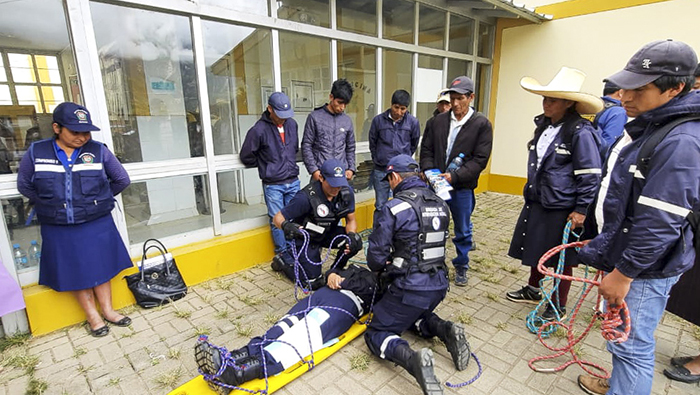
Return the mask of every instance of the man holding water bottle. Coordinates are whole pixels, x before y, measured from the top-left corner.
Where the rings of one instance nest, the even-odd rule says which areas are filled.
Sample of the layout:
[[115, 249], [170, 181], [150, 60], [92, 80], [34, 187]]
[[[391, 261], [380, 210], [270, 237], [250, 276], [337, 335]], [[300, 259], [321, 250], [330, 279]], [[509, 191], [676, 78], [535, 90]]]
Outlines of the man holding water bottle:
[[[477, 186], [479, 176], [486, 166], [492, 150], [493, 135], [491, 122], [482, 114], [475, 111], [471, 106], [474, 99], [474, 83], [468, 76], [461, 76], [454, 79], [446, 90], [450, 97], [451, 109], [434, 117], [433, 121], [426, 127], [420, 151], [420, 167], [425, 170], [437, 168], [454, 189], [448, 202], [454, 224], [454, 236], [452, 240], [455, 246], [457, 255], [452, 261], [456, 271], [455, 286], [466, 286], [469, 263], [468, 253], [472, 248], [472, 228], [471, 217], [475, 204], [474, 190]], [[457, 158], [462, 158], [462, 164], [447, 170], [450, 164]]]

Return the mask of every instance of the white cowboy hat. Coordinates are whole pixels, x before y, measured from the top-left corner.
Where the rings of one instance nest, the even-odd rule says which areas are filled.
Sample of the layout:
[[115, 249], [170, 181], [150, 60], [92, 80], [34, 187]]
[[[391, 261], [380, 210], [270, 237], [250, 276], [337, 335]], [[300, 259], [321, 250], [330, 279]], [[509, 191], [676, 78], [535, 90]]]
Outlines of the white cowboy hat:
[[548, 85], [541, 85], [538, 81], [531, 77], [524, 77], [519, 81], [522, 88], [530, 92], [547, 97], [569, 100], [577, 102], [576, 109], [579, 114], [595, 114], [602, 110], [604, 105], [602, 99], [594, 95], [586, 93], [579, 92], [583, 84], [586, 74], [579, 70], [566, 67], [562, 67]]

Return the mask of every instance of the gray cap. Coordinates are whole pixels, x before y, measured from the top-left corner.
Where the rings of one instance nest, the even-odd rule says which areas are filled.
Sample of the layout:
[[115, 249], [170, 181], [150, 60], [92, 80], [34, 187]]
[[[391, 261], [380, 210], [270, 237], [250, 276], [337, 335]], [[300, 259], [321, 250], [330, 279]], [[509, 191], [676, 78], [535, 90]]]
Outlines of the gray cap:
[[623, 70], [618, 72], [606, 79], [623, 89], [635, 89], [652, 82], [662, 76], [689, 76], [693, 75], [698, 62], [696, 53], [690, 46], [682, 42], [669, 39], [651, 42], [645, 45], [633, 55]]
[[446, 94], [447, 93], [455, 92], [461, 94], [470, 94], [474, 92], [474, 83], [469, 77], [465, 76], [459, 76], [452, 81], [448, 88], [444, 90]]

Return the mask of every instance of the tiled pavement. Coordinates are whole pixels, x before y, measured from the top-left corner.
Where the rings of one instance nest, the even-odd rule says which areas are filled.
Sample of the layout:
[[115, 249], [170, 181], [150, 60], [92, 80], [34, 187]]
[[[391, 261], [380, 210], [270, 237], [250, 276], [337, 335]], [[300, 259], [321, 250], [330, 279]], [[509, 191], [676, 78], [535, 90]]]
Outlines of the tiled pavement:
[[[294, 298], [290, 283], [271, 271], [266, 264], [241, 272], [192, 287], [191, 292], [185, 299], [159, 309], [145, 310], [130, 308], [125, 312], [133, 318], [132, 328], [113, 327], [108, 337], [96, 339], [89, 336], [83, 327], [77, 326], [32, 339], [4, 351], [0, 360], [5, 369], [0, 374], [0, 395], [39, 394], [164, 394], [195, 376], [196, 370], [191, 349], [198, 333], [208, 333], [214, 343], [239, 347], [253, 334], [260, 334], [293, 304]], [[575, 365], [560, 373], [535, 373], [526, 365], [529, 358], [547, 353], [544, 347], [524, 328], [523, 319], [531, 307], [506, 301], [505, 292], [523, 285], [527, 270], [505, 254], [521, 202], [519, 197], [490, 193], [478, 194], [474, 221], [475, 237], [479, 248], [472, 253], [473, 266], [467, 288], [453, 287], [436, 312], [443, 317], [465, 323], [471, 345], [484, 367], [482, 377], [470, 386], [455, 390], [446, 388], [446, 394], [582, 394], [576, 383], [576, 377], [583, 372]], [[400, 368], [370, 356], [362, 338], [358, 338], [310, 372], [280, 390], [277, 394], [362, 394], [407, 395], [421, 393], [414, 380]], [[653, 394], [700, 394], [699, 386], [670, 382], [661, 372], [672, 355], [695, 355], [700, 349], [700, 330], [667, 313], [657, 332], [657, 364]], [[472, 362], [465, 372], [456, 372], [443, 346], [408, 334], [406, 338], [416, 347], [432, 347], [436, 352], [436, 372], [440, 379], [454, 383], [466, 381], [477, 372], [476, 364]], [[610, 359], [598, 330], [587, 337], [579, 351], [588, 359], [609, 368]], [[364, 370], [353, 368], [368, 360], [370, 365]], [[590, 316], [592, 302], [587, 302], [585, 315]], [[571, 300], [579, 288], [573, 287]]]

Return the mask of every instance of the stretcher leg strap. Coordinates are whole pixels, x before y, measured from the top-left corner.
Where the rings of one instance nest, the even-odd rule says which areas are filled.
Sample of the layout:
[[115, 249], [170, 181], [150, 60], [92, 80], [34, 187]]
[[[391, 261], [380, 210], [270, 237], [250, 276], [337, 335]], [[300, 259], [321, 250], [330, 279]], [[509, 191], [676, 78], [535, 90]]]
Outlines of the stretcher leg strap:
[[[572, 312], [570, 320], [566, 323], [555, 321], [549, 322], [540, 327], [538, 331], [538, 338], [543, 345], [555, 353], [550, 355], [535, 357], [528, 362], [528, 367], [537, 372], [556, 372], [561, 371], [573, 364], [578, 364], [585, 372], [596, 377], [606, 379], [610, 377], [609, 372], [601, 366], [579, 358], [574, 349], [587, 335], [597, 319], [602, 319], [601, 329], [602, 335], [607, 341], [618, 343], [626, 341], [629, 336], [631, 325], [630, 315], [625, 302], [620, 306], [608, 306], [606, 313], [598, 311], [591, 319], [583, 333], [576, 338], [574, 334], [574, 327], [575, 319], [586, 297], [590, 293], [594, 286], [599, 286], [604, 275], [603, 271], [598, 271], [593, 279], [557, 274], [544, 265], [554, 255], [568, 248], [580, 248], [586, 245], [588, 240], [559, 245], [551, 249], [541, 257], [538, 263], [538, 270], [543, 274], [564, 280], [579, 281], [585, 284], [582, 296], [577, 302]], [[544, 334], [549, 327], [559, 326], [567, 330], [567, 344], [563, 347], [554, 347], [546, 344]], [[535, 364], [541, 361], [557, 358], [568, 353], [571, 355], [571, 360], [553, 368], [538, 368]], [[602, 297], [598, 295], [596, 306], [602, 306]], [[623, 325], [623, 332], [617, 328]]]

